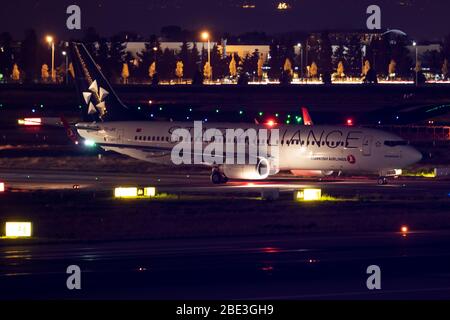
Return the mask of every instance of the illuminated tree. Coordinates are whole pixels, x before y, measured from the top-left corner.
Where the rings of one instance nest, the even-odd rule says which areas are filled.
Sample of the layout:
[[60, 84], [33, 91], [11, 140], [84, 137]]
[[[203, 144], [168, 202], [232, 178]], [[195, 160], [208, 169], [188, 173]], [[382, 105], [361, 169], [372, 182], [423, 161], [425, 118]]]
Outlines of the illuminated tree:
[[371, 68], [371, 65], [369, 61], [367, 60], [366, 60], [362, 69], [362, 75], [365, 76], [366, 76]]
[[388, 71], [389, 77], [393, 78], [394, 76], [395, 78], [396, 68], [396, 64], [395, 60], [392, 59], [389, 64]]
[[43, 64], [41, 70], [41, 77], [43, 81], [47, 81], [49, 77], [49, 68], [47, 64]]
[[232, 77], [236, 77], [237, 75], [237, 69], [236, 62], [234, 54], [232, 54], [232, 58], [230, 63], [229, 66], [230, 76]]
[[314, 62], [313, 61], [309, 69], [309, 73], [310, 77], [314, 79], [317, 78], [318, 72], [318, 67], [316, 63]]
[[74, 68], [72, 62], [69, 64], [69, 72], [71, 75], [73, 79], [75, 79], [75, 75]]
[[208, 79], [208, 80], [212, 79], [212, 68], [209, 62], [206, 62], [204, 66], [204, 70], [203, 75], [204, 73], [204, 78]]
[[153, 78], [156, 73], [156, 62], [154, 61], [150, 66], [148, 72], [150, 78], [153, 79]]
[[283, 69], [286, 73], [292, 76], [293, 73], [291, 61], [290, 62], [289, 58], [286, 58]]
[[128, 83], [128, 79], [130, 75], [129, 70], [129, 68], [127, 63], [123, 63], [122, 72], [121, 71], [121, 76], [123, 80], [123, 83], [126, 84]]
[[178, 61], [176, 65], [176, 68], [175, 73], [177, 77], [178, 77], [180, 81], [183, 76], [183, 66], [184, 66], [182, 61]]
[[344, 65], [342, 61], [339, 61], [336, 73], [339, 78], [343, 78], [345, 76], [344, 71], [345, 73], [344, 66]]
[[14, 64], [11, 77], [13, 81], [19, 81], [20, 79], [20, 71], [17, 64]]
[[449, 60], [445, 59], [442, 67], [442, 71], [441, 69], [444, 79], [447, 79], [449, 74], [448, 65], [448, 61]]
[[261, 55], [258, 60], [257, 69], [257, 73], [259, 80], [262, 80], [263, 74], [263, 69], [264, 61], [262, 55]]

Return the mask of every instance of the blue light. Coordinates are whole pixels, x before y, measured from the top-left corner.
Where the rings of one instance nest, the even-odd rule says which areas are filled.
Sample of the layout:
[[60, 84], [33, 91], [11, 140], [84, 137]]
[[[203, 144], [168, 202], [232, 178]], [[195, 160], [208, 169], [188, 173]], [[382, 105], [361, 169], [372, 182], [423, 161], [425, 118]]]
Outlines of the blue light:
[[203, 121], [208, 122], [208, 119], [207, 118]]
[[153, 118], [154, 116], [154, 114], [149, 115]]
[[32, 109], [32, 113], [35, 113], [37, 111], [34, 109]]

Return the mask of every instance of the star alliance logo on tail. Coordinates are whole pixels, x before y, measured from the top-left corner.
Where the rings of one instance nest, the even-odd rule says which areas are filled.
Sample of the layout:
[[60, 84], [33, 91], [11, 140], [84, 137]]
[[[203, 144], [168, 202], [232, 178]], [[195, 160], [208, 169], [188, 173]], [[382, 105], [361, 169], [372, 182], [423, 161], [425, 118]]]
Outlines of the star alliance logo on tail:
[[[98, 80], [94, 80], [90, 86], [88, 92], [83, 92], [83, 97], [87, 106], [88, 106], [88, 114], [92, 115], [93, 114], [99, 113], [101, 117], [105, 115], [106, 111], [106, 106], [105, 99], [109, 94], [109, 92], [103, 88], [98, 86], [97, 81]], [[98, 103], [94, 105], [94, 104], [91, 99], [93, 94], [94, 94]]]

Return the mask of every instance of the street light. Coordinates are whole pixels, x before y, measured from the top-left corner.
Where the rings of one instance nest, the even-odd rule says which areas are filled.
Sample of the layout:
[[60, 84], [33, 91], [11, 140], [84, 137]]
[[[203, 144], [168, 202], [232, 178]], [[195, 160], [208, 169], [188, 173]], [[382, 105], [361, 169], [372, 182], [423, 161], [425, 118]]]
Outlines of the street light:
[[65, 58], [65, 74], [66, 86], [68, 83], [68, 55], [66, 51], [62, 51], [62, 54]]
[[47, 44], [48, 42], [51, 47], [52, 51], [52, 56], [51, 77], [53, 82], [55, 82], [56, 78], [55, 69], [54, 70], [55, 64], [55, 46], [54, 39], [52, 36], [48, 35], [46, 37]]
[[301, 58], [300, 56], [301, 62], [301, 69], [300, 76], [302, 81], [304, 77], [303, 68], [303, 47], [301, 43], [298, 43], [297, 46], [300, 50], [300, 52]]
[[[204, 40], [208, 42], [208, 64], [211, 69], [211, 63], [210, 46], [210, 36], [209, 32], [205, 31], [203, 33], [202, 31], [201, 38]], [[210, 80], [209, 78], [208, 80]]]
[[416, 78], [415, 83], [417, 87], [418, 85], [418, 71], [419, 73], [418, 66], [418, 49], [417, 42], [415, 41], [413, 41], [413, 45], [415, 48], [415, 68]]

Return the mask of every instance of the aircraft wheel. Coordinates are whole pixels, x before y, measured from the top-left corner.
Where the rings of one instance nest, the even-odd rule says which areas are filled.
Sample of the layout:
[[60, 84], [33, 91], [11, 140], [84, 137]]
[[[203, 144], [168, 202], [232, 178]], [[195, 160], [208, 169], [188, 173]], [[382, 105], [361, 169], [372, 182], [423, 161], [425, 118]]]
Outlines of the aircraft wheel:
[[214, 170], [211, 175], [211, 182], [214, 184], [224, 184], [228, 182], [228, 178], [220, 172], [216, 170]]
[[380, 177], [378, 180], [378, 184], [381, 185], [387, 185], [388, 183], [388, 181], [386, 177]]

